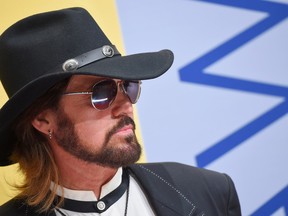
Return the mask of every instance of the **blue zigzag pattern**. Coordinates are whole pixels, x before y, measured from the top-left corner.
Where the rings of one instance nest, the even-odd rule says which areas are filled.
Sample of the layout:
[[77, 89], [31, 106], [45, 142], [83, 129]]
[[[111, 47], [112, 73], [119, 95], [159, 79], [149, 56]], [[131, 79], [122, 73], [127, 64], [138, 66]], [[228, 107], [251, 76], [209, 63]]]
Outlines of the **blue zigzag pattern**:
[[[180, 77], [181, 81], [231, 89], [281, 97], [283, 98], [283, 102], [279, 104], [260, 116], [207, 149], [196, 156], [196, 162], [199, 167], [204, 167], [221, 157], [257, 133], [288, 113], [288, 87], [280, 86], [240, 79], [236, 79], [223, 76], [215, 75], [204, 73], [206, 68], [237, 49], [286, 19], [288, 15], [288, 5], [279, 3], [256, 0], [201, 0], [204, 2], [218, 4], [245, 9], [266, 12], [268, 16], [254, 25], [227, 41], [208, 53], [202, 56], [180, 69]], [[283, 206], [288, 216], [288, 185], [281, 192], [276, 195], [251, 215], [256, 216], [270, 215], [278, 209]]]
[[229, 54], [233, 51], [245, 44], [284, 20], [288, 15], [288, 5], [254, 0], [201, 0], [207, 2], [220, 4], [265, 12], [267, 12], [269, 16], [248, 29], [227, 41], [208, 53], [195, 60], [186, 66], [180, 69], [180, 77], [181, 81], [196, 83], [225, 88], [263, 94], [283, 97], [284, 101], [261, 116], [227, 137], [201, 153], [196, 158], [198, 167], [204, 167], [216, 160], [240, 144], [284, 115], [288, 112], [288, 88], [280, 86], [263, 83], [225, 77], [217, 75], [205, 74], [204, 69]]
[[285, 212], [285, 215], [288, 215], [288, 186], [274, 196], [270, 201], [266, 203], [260, 208], [252, 214], [250, 215], [253, 216], [270, 216], [280, 208], [283, 207]]

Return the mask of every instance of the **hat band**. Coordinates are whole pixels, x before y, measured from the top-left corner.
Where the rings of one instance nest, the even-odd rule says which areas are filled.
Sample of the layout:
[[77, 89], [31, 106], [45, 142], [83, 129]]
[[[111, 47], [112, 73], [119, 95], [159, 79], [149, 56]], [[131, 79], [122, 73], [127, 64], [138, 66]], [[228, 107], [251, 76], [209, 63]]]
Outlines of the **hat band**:
[[115, 55], [121, 55], [117, 49], [114, 45], [104, 45], [103, 47], [99, 48], [93, 50], [76, 57], [71, 59], [66, 60], [63, 64], [62, 67], [64, 71], [69, 72], [74, 71], [86, 65], [104, 58], [112, 57]]

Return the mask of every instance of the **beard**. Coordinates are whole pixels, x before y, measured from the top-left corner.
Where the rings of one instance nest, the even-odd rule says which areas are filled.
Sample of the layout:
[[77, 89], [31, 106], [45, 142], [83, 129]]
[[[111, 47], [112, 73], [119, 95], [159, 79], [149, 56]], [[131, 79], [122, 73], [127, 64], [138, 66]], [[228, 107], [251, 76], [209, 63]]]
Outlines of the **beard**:
[[[63, 110], [58, 110], [58, 131], [54, 132], [54, 136], [59, 146], [77, 158], [83, 161], [91, 163], [95, 163], [101, 166], [114, 168], [118, 168], [122, 166], [127, 166], [136, 162], [139, 160], [141, 153], [141, 147], [139, 143], [135, 134], [135, 125], [134, 120], [127, 116], [122, 116], [114, 127], [107, 132], [104, 139], [100, 149], [96, 151], [90, 147], [83, 145], [76, 131], [73, 123]], [[117, 130], [129, 124], [133, 125], [133, 134], [120, 139], [121, 138], [111, 139], [114, 133], [115, 134]]]

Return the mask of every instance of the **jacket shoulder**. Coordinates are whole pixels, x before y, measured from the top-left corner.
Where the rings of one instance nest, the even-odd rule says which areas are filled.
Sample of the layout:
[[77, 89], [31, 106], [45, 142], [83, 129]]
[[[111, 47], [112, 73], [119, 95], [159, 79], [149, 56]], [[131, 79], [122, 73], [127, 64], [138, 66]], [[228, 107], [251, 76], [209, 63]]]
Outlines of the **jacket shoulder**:
[[154, 187], [155, 190], [165, 190], [165, 185], [172, 186], [174, 191], [178, 193], [181, 192], [181, 196], [186, 198], [192, 202], [201, 209], [205, 210], [207, 215], [235, 215], [239, 216], [241, 211], [237, 193], [233, 181], [228, 175], [214, 171], [174, 162], [167, 162], [163, 163], [156, 163], [136, 164], [131, 166], [131, 170], [143, 185], [150, 184], [145, 188]]
[[191, 180], [190, 177], [194, 181], [204, 180], [205, 178], [206, 182], [204, 183], [212, 183], [218, 180], [220, 181], [220, 182], [224, 180], [225, 183], [227, 176], [228, 175], [214, 171], [196, 167], [189, 165], [180, 163], [172, 162], [164, 162], [162, 163], [150, 163], [136, 164], [131, 166], [131, 169], [141, 173], [149, 172], [154, 174], [158, 173], [160, 175], [168, 175], [180, 180], [184, 178]]
[[34, 207], [27, 205], [26, 200], [18, 197], [17, 197], [10, 200], [1, 206], [0, 207], [0, 216], [55, 216], [54, 211], [51, 211], [40, 213], [37, 212], [38, 207], [36, 206]]
[[18, 199], [16, 199], [15, 198], [10, 200], [4, 204], [0, 206], [0, 216], [24, 216], [25, 214], [26, 208], [27, 206], [23, 203], [26, 203], [22, 200]]
[[236, 190], [233, 182], [231, 178], [226, 174], [225, 174], [210, 170], [196, 167], [189, 165], [179, 163], [171, 162], [167, 162], [163, 163], [155, 163], [137, 164], [132, 166], [131, 170], [143, 177], [147, 175], [153, 176], [161, 180], [165, 179], [171, 181], [178, 188], [188, 192], [190, 190], [194, 195], [198, 193], [203, 196], [204, 191], [217, 197], [217, 196], [229, 193]]

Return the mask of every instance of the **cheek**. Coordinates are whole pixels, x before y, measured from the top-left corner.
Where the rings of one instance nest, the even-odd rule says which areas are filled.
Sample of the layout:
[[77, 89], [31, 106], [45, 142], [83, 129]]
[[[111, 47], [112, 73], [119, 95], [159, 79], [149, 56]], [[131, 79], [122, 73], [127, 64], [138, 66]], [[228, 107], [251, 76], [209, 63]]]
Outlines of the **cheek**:
[[[64, 104], [68, 106], [63, 106], [65, 114], [68, 116], [74, 126], [74, 129], [80, 141], [84, 145], [88, 146], [94, 145], [98, 145], [102, 144], [105, 138], [106, 134], [109, 129], [109, 122], [111, 122], [111, 119], [109, 111], [98, 111], [93, 108], [90, 103], [87, 99], [85, 100], [78, 100], [78, 103], [75, 103], [73, 107], [66, 104]], [[70, 101], [66, 101], [66, 103], [71, 102], [73, 98], [71, 98]]]
[[104, 140], [108, 129], [106, 128], [104, 123], [101, 124], [102, 121], [93, 121], [89, 120], [91, 121], [80, 122], [82, 123], [77, 123], [74, 125], [75, 131], [78, 136], [78, 137], [83, 144], [88, 146], [93, 145], [98, 145], [102, 144]]

